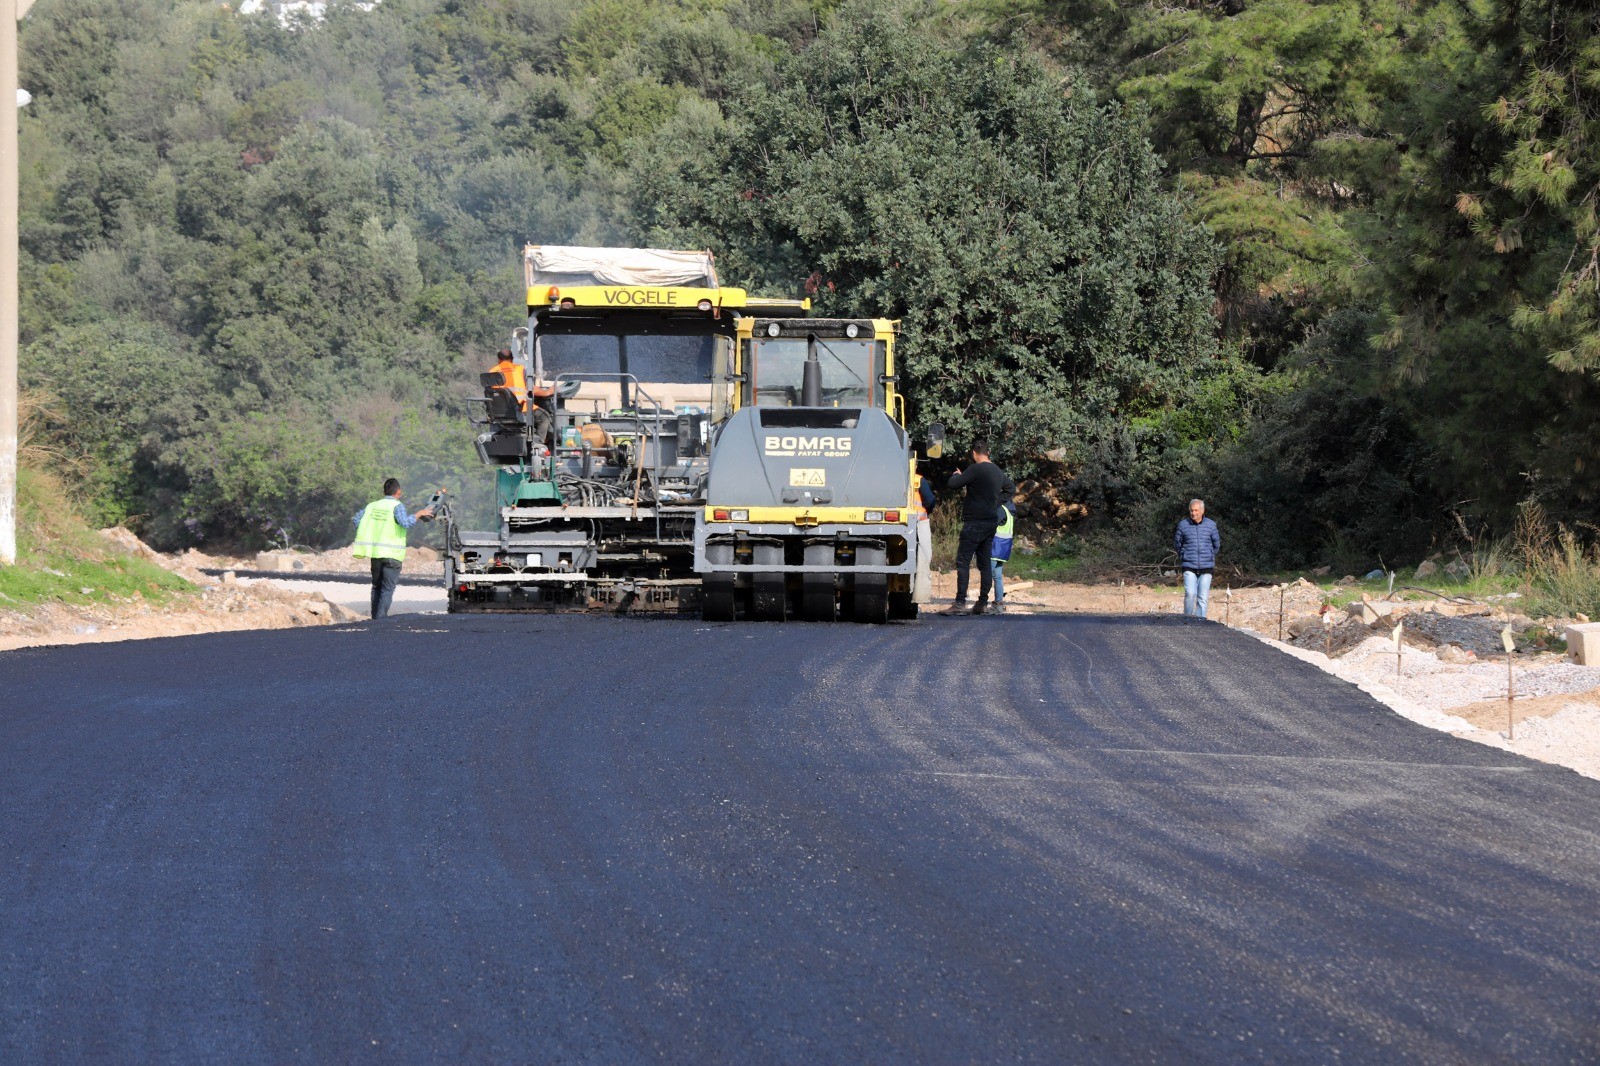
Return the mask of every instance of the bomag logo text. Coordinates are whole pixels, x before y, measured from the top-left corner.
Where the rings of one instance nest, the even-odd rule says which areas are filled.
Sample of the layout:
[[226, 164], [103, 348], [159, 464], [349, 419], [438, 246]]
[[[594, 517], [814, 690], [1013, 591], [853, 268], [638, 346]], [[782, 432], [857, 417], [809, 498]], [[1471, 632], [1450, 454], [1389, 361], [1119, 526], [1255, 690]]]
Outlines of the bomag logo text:
[[838, 458], [851, 456], [852, 437], [843, 435], [767, 435], [764, 440], [764, 453], [768, 455], [791, 457], [797, 456]]
[[649, 289], [611, 289], [604, 292], [605, 301], [609, 304], [616, 305], [661, 306], [677, 306], [679, 293], [671, 290]]

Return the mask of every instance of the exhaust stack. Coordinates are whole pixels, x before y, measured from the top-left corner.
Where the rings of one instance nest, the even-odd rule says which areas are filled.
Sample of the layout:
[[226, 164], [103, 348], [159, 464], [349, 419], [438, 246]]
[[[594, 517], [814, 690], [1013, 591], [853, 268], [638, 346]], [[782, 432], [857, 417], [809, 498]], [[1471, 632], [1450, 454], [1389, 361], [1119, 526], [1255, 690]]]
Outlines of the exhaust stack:
[[822, 407], [822, 388], [820, 366], [817, 356], [817, 337], [813, 334], [807, 338], [807, 356], [803, 370], [800, 406], [811, 408]]

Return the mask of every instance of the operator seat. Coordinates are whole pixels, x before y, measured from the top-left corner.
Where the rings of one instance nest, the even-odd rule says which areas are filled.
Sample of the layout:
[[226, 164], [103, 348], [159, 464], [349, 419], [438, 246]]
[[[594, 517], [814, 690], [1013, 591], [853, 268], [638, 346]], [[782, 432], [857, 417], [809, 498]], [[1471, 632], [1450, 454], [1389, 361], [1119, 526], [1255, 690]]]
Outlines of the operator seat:
[[504, 375], [497, 371], [480, 374], [480, 381], [483, 386], [486, 399], [486, 414], [490, 421], [499, 426], [520, 427], [531, 424], [527, 412], [523, 411], [520, 401], [512, 390], [505, 385]]

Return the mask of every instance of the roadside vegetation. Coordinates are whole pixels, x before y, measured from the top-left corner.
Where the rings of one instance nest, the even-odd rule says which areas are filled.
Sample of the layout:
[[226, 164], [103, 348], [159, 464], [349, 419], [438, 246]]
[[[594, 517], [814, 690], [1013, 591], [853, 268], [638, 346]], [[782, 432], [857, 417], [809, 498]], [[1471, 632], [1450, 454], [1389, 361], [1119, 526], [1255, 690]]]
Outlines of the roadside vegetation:
[[62, 456], [38, 445], [29, 432], [37, 423], [38, 408], [24, 396], [21, 406], [22, 442], [18, 480], [18, 557], [16, 565], [0, 567], [0, 610], [27, 611], [43, 603], [87, 604], [138, 601], [159, 605], [194, 591], [193, 585], [161, 567], [125, 552], [89, 527], [74, 504], [73, 465]]
[[[1532, 617], [1600, 619], [1600, 547], [1560, 524], [1552, 522], [1537, 504], [1522, 507], [1510, 533], [1495, 540], [1462, 536], [1457, 551], [1436, 553], [1414, 565], [1397, 565], [1376, 556], [1331, 556], [1320, 567], [1269, 571], [1222, 565], [1215, 580], [1217, 587], [1261, 587], [1305, 579], [1322, 590], [1327, 604], [1339, 608], [1366, 597], [1417, 600], [1496, 602]], [[1040, 540], [1023, 538], [1005, 569], [1010, 580], [1176, 584], [1175, 560], [1165, 539], [1152, 545], [1151, 554], [1141, 558], [1125, 545], [1108, 547], [1103, 538], [1066, 535]], [[953, 561], [960, 524], [958, 505], [935, 510], [935, 564], [948, 569]]]
[[1527, 599], [1526, 611], [1532, 615], [1568, 618], [1581, 615], [1600, 620], [1600, 548], [1579, 538], [1575, 532], [1559, 525], [1553, 528], [1541, 508], [1532, 503], [1524, 507], [1512, 537], [1489, 545], [1472, 556], [1472, 582], [1502, 586], [1513, 583]]
[[[61, 398], [47, 439], [85, 458], [80, 507], [94, 524], [125, 523], [160, 549], [334, 545], [383, 475], [454, 490], [466, 515], [488, 498], [461, 407], [486, 359], [522, 319], [522, 242], [711, 246], [725, 282], [813, 300], [823, 312], [899, 317], [913, 433], [942, 420], [953, 435], [937, 481], [980, 435], [1015, 478], [1042, 478], [1070, 508], [1024, 516], [1020, 530], [1039, 550], [1012, 561], [1018, 577], [1128, 572], [1159, 565], [1184, 500], [1199, 495], [1223, 525], [1226, 561], [1251, 575], [1367, 572], [1462, 554], [1484, 573], [1566, 613], [1595, 613], [1593, 518], [1600, 493], [1600, 24], [1579, 0], [1132, 0], [892, 0], [387, 0], [371, 10], [331, 3], [323, 20], [246, 16], [208, 0], [39, 0], [22, 24], [22, 327], [24, 384]], [[1537, 551], [1518, 522], [1535, 510], [1543, 524]]]

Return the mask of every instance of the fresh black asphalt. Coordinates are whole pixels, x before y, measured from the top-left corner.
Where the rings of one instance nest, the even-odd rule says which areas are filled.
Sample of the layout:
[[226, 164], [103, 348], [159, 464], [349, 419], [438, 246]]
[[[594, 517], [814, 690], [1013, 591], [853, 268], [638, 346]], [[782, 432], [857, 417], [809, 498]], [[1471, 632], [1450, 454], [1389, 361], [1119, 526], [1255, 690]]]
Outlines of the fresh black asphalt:
[[1239, 633], [1171, 618], [981, 617], [881, 627], [568, 617], [411, 616], [386, 623], [16, 651], [0, 658], [0, 1062], [264, 1062], [1595, 1062], [1600, 1055], [1600, 782], [1411, 725], [1352, 688]]

